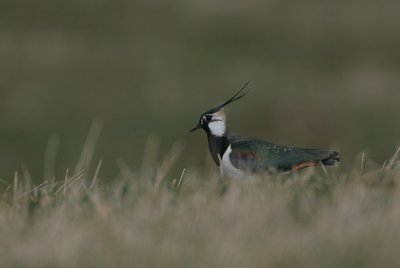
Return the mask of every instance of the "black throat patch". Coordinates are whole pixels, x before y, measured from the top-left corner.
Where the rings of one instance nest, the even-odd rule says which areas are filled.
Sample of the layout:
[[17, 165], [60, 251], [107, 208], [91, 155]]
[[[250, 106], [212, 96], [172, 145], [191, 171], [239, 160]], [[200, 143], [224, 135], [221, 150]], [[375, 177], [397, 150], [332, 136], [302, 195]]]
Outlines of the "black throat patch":
[[212, 156], [214, 160], [218, 167], [220, 165], [220, 161], [218, 155], [222, 158], [223, 155], [229, 146], [229, 142], [228, 137], [224, 135], [220, 137], [212, 135], [209, 130], [205, 132], [207, 132], [209, 149]]

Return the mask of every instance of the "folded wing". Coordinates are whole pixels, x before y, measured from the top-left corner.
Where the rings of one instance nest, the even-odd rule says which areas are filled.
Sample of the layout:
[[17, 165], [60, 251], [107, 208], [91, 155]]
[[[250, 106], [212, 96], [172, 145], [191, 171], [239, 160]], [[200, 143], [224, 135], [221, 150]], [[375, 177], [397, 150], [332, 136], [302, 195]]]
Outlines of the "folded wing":
[[336, 165], [340, 160], [337, 152], [329, 150], [309, 149], [282, 146], [264, 141], [251, 139], [247, 140], [239, 140], [231, 144], [232, 153], [230, 155], [230, 160], [235, 167], [253, 173], [261, 173], [272, 170], [286, 171], [291, 170], [296, 170], [311, 166], [324, 165]]

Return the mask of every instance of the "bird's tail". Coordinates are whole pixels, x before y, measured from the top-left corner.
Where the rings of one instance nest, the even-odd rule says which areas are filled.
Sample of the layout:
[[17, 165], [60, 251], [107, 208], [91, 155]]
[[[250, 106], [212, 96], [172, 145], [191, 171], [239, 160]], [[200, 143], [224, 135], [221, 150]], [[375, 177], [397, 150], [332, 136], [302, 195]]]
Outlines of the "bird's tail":
[[339, 153], [335, 151], [328, 150], [310, 149], [301, 149], [301, 156], [302, 160], [297, 162], [295, 166], [291, 168], [295, 169], [293, 170], [298, 170], [306, 167], [313, 166], [323, 165], [326, 166], [336, 166], [340, 162]]
[[335, 151], [325, 151], [325, 155], [320, 161], [323, 165], [330, 166], [335, 166], [340, 162], [339, 153]]

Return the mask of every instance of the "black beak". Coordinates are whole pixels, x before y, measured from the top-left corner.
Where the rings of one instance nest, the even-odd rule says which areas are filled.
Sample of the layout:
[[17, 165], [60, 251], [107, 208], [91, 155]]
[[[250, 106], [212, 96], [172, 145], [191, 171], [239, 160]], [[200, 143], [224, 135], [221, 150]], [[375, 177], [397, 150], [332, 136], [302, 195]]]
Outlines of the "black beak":
[[201, 128], [201, 125], [199, 124], [198, 123], [195, 127], [190, 130], [190, 132], [194, 132], [196, 130]]

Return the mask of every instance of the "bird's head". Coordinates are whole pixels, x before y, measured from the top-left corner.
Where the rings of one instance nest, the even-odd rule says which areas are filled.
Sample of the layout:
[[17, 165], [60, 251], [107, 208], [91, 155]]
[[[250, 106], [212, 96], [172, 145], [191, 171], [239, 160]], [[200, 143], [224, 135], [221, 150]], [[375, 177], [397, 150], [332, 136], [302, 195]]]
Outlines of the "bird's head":
[[249, 83], [248, 81], [237, 93], [228, 100], [222, 104], [202, 114], [197, 124], [190, 132], [194, 131], [201, 128], [206, 131], [206, 132], [218, 137], [223, 136], [226, 132], [226, 118], [224, 110], [224, 107], [229, 104], [245, 96], [249, 92], [244, 90]]

